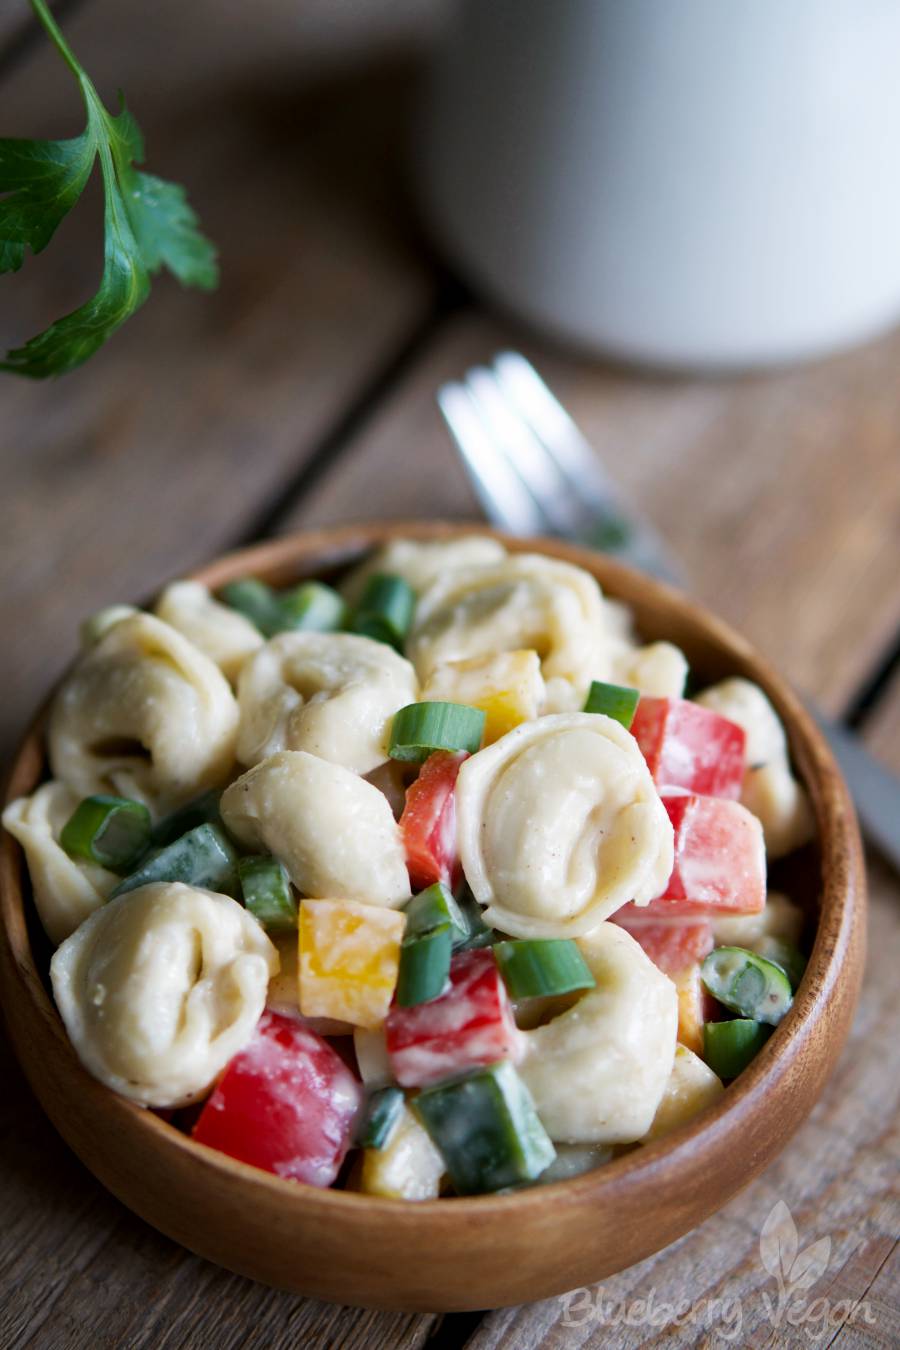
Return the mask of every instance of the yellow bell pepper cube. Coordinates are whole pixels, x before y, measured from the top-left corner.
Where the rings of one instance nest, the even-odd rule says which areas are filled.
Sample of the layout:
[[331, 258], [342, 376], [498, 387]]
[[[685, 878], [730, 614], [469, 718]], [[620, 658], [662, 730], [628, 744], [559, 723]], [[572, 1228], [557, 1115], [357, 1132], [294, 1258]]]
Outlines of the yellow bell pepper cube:
[[304, 1016], [334, 1018], [360, 1027], [375, 1028], [385, 1020], [397, 980], [401, 941], [405, 925], [405, 915], [397, 911], [347, 900], [307, 899], [301, 903], [299, 917], [299, 976], [300, 1010]]
[[424, 701], [451, 701], [479, 708], [486, 713], [484, 744], [492, 743], [521, 723], [537, 717], [544, 697], [544, 684], [537, 652], [532, 650], [515, 650], [508, 652], [445, 663], [436, 667], [429, 677], [421, 696]]
[[722, 1082], [703, 1060], [682, 1044], [678, 1044], [670, 1077], [650, 1130], [643, 1141], [648, 1143], [660, 1138], [687, 1122], [707, 1106], [717, 1101], [724, 1091]]
[[707, 1007], [707, 996], [700, 977], [699, 965], [695, 964], [684, 969], [671, 977], [676, 988], [678, 999], [678, 1041], [689, 1050], [698, 1055], [702, 1053], [703, 1045], [703, 1025], [708, 1016]]
[[439, 1194], [441, 1181], [445, 1171], [443, 1159], [423, 1127], [408, 1106], [404, 1106], [400, 1117], [384, 1149], [365, 1149], [359, 1181], [359, 1189], [366, 1193], [411, 1201], [436, 1198]]

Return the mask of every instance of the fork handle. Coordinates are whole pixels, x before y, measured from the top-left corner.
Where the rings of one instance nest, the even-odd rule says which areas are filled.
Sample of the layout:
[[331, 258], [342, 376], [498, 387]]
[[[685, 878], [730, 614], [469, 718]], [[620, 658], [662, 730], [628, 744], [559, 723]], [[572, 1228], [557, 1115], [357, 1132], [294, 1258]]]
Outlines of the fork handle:
[[808, 707], [828, 742], [851, 792], [863, 832], [869, 842], [873, 843], [893, 867], [900, 873], [900, 780], [874, 758], [853, 732], [827, 718], [816, 707]]

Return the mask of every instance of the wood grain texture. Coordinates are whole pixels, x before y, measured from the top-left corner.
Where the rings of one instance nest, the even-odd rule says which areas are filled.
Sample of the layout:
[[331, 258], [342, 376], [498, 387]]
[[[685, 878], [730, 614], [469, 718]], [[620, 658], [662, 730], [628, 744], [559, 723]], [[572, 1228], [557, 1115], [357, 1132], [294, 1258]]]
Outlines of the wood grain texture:
[[[71, 649], [78, 615], [113, 598], [137, 597], [244, 532], [249, 515], [280, 496], [293, 472], [430, 304], [432, 281], [413, 251], [392, 161], [412, 70], [404, 51], [416, 45], [433, 6], [410, 0], [379, 6], [261, 0], [256, 6], [92, 1], [66, 29], [108, 96], [121, 81], [147, 134], [152, 171], [183, 180], [224, 253], [225, 285], [211, 301], [161, 280], [143, 312], [85, 372], [42, 387], [2, 380], [0, 617], [15, 638], [0, 658], [5, 693], [0, 742], [6, 746]], [[897, 622], [897, 338], [831, 362], [774, 376], [697, 381], [620, 374], [528, 348], [614, 468], [672, 540], [698, 593], [749, 631], [781, 667], [837, 709], [864, 679]], [[154, 1233], [95, 1184], [49, 1124], [1, 1045], [0, 1345], [48, 1350], [103, 1346], [420, 1347], [435, 1328], [434, 1318], [359, 1312], [277, 1294], [213, 1267]], [[896, 935], [900, 885], [874, 870], [869, 973], [853, 1043], [814, 1117], [775, 1168], [696, 1233], [619, 1279], [624, 1296], [657, 1288], [747, 1297], [747, 1333], [732, 1344], [774, 1343], [758, 1322], [765, 1277], [758, 1259], [759, 1228], [776, 1195], [791, 1203], [804, 1242], [829, 1234], [836, 1246], [822, 1289], [871, 1301], [878, 1323], [831, 1331], [814, 1345], [893, 1346], [900, 1340], [896, 1209], [888, 1192], [897, 1155], [886, 1133], [896, 1089]], [[475, 505], [433, 409], [433, 385], [508, 343], [527, 344], [511, 326], [471, 314], [446, 331], [292, 518], [305, 523], [390, 514], [476, 517]], [[96, 203], [86, 202], [54, 246], [4, 286], [0, 341], [18, 341], [88, 293], [88, 259], [99, 259]], [[57, 136], [75, 129], [78, 110], [61, 68], [39, 49], [0, 90], [0, 132]], [[554, 1321], [555, 1304], [494, 1315], [482, 1328], [477, 1345], [576, 1347], [585, 1334]], [[900, 688], [895, 686], [870, 720], [870, 745], [900, 770]], [[649, 1328], [593, 1328], [594, 1344], [638, 1346], [661, 1334]], [[0, 37], [25, 3], [0, 3]], [[701, 1325], [681, 1343], [727, 1344]], [[441, 1345], [454, 1345], [466, 1324], [448, 1320]], [[280, 263], [286, 248], [295, 261], [285, 281]]]
[[413, 516], [424, 511], [444, 517], [474, 519], [479, 512], [433, 402], [438, 384], [511, 344], [527, 351], [595, 446], [612, 474], [655, 522], [682, 563], [689, 590], [740, 629], [793, 680], [834, 712], [840, 711], [900, 626], [900, 477], [896, 463], [900, 435], [900, 385], [893, 376], [900, 358], [900, 335], [839, 358], [774, 374], [700, 379], [623, 373], [540, 349], [511, 327], [470, 312], [450, 323], [408, 378], [396, 387], [343, 461], [285, 523], [285, 528], [370, 515]]
[[[777, 1299], [777, 1285], [760, 1263], [759, 1240], [764, 1222], [779, 1199], [788, 1205], [799, 1230], [801, 1250], [815, 1239], [831, 1237], [829, 1269], [809, 1292], [809, 1299], [824, 1297], [834, 1304], [867, 1299], [876, 1276], [900, 1233], [900, 1212], [894, 1187], [900, 1152], [896, 1121], [900, 1080], [900, 1018], [896, 997], [896, 972], [900, 954], [900, 915], [896, 882], [873, 867], [870, 912], [870, 958], [859, 1013], [842, 1061], [813, 1115], [784, 1153], [752, 1186], [701, 1227], [660, 1254], [603, 1283], [602, 1296], [609, 1313], [598, 1313], [600, 1287], [572, 1307], [570, 1318], [580, 1325], [565, 1325], [566, 1305], [560, 1300], [489, 1314], [466, 1350], [528, 1350], [546, 1343], [564, 1345], [567, 1350], [630, 1350], [635, 1346], [720, 1344], [741, 1318], [737, 1345], [810, 1345], [804, 1327], [781, 1326], [776, 1336], [763, 1296]], [[896, 1288], [872, 1296], [876, 1328], [886, 1338], [876, 1343], [864, 1338], [873, 1328], [858, 1323], [859, 1344], [892, 1343], [887, 1334], [897, 1321]], [[697, 1311], [682, 1328], [664, 1307], [687, 1299]], [[652, 1296], [661, 1324], [654, 1327], [636, 1303]], [[615, 1324], [630, 1307], [634, 1325]], [[829, 1335], [813, 1343], [828, 1344]]]
[[[847, 1347], [896, 1346], [900, 1324], [900, 1269], [897, 1246], [900, 1224], [897, 1178], [900, 1161], [900, 1005], [897, 998], [897, 972], [900, 959], [900, 887], [896, 878], [873, 858], [869, 867], [869, 934], [867, 967], [858, 1014], [839, 1066], [811, 1117], [782, 1155], [758, 1180], [704, 1225], [664, 1251], [591, 1290], [590, 1297], [572, 1303], [567, 1326], [565, 1304], [559, 1300], [488, 1314], [466, 1350], [528, 1350], [548, 1343], [575, 1350], [634, 1350], [636, 1346], [719, 1344], [766, 1346], [836, 1345]], [[793, 1303], [799, 1325], [774, 1328], [764, 1295], [777, 1302], [778, 1288], [761, 1263], [759, 1241], [764, 1222], [778, 1200], [786, 1202], [799, 1229], [800, 1250], [822, 1237], [832, 1239], [828, 1269], [805, 1296], [810, 1310], [815, 1299], [828, 1299], [830, 1321], [800, 1322], [801, 1302]], [[685, 1298], [695, 1309], [682, 1327], [663, 1308]], [[638, 1302], [652, 1296], [661, 1325], [648, 1324]], [[630, 1309], [634, 1326], [622, 1321]], [[893, 747], [900, 752], [900, 731]]]
[[[370, 1307], [428, 1310], [494, 1307], [543, 1296], [619, 1271], [692, 1229], [775, 1157], [808, 1114], [829, 1076], [852, 1021], [864, 960], [864, 903], [861, 850], [846, 791], [817, 728], [778, 676], [742, 639], [681, 594], [598, 554], [546, 539], [535, 546], [503, 537], [510, 550], [531, 547], [584, 568], [630, 609], [648, 641], [668, 637], [684, 650], [693, 669], [711, 678], [740, 673], [765, 689], [785, 724], [816, 820], [817, 848], [798, 858], [797, 881], [817, 909], [815, 943], [793, 1009], [752, 1064], [716, 1105], [672, 1135], [563, 1185], [523, 1189], [511, 1194], [402, 1205], [373, 1196], [296, 1186], [192, 1142], [154, 1115], [100, 1086], [81, 1066], [40, 978], [41, 950], [30, 942], [20, 851], [7, 836], [0, 843], [0, 991], [12, 1041], [35, 1091], [57, 1128], [100, 1180], [155, 1226], [210, 1259], [279, 1287]], [[213, 589], [247, 574], [277, 583], [359, 558], [397, 533], [423, 539], [448, 537], [446, 525], [406, 524], [402, 526], [351, 527], [269, 542], [214, 563], [197, 576]], [[8, 787], [9, 798], [34, 790], [45, 759], [41, 726], [23, 740]], [[605, 1214], [608, 1229], [597, 1228], [597, 1213]]]
[[[263, 0], [253, 6], [162, 0], [152, 5], [99, 0], [80, 9], [65, 30], [109, 101], [121, 84], [145, 132], [151, 170], [187, 184], [204, 224], [221, 249], [222, 286], [214, 296], [182, 291], [170, 277], [157, 278], [149, 303], [85, 369], [44, 385], [0, 375], [2, 463], [16, 466], [0, 497], [1, 578], [6, 622], [32, 639], [4, 648], [0, 754], [43, 686], [70, 656], [77, 618], [122, 594], [137, 594], [225, 547], [282, 488], [431, 307], [433, 280], [411, 243], [397, 164], [413, 66], [411, 54], [433, 7], [402, 0], [388, 9]], [[98, 273], [102, 234], [96, 194], [88, 193], [44, 254], [4, 281], [0, 343], [20, 342], [87, 297]], [[76, 130], [81, 114], [73, 81], [48, 45], [38, 45], [3, 84], [2, 105], [18, 134], [61, 136]]]
[[0, 1044], [0, 1067], [4, 1088], [0, 1104], [0, 1131], [4, 1160], [0, 1215], [0, 1345], [36, 1350], [127, 1347], [132, 1350], [216, 1344], [234, 1350], [247, 1346], [276, 1350], [342, 1345], [351, 1350], [418, 1350], [434, 1325], [434, 1317], [346, 1309], [273, 1291], [217, 1268], [157, 1234], [102, 1189], [63, 1144], [31, 1094], [5, 1041]]

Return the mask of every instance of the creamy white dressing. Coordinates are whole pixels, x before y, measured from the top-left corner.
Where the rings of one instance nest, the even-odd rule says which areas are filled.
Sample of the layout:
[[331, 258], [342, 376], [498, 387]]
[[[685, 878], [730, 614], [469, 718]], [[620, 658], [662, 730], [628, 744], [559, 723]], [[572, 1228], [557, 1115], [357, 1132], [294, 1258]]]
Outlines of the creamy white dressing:
[[587, 932], [631, 899], [642, 905], [661, 893], [672, 869], [674, 831], [636, 742], [620, 724], [602, 715], [575, 713], [549, 716], [521, 725], [462, 764], [457, 784], [458, 841], [465, 875], [476, 897], [486, 908], [486, 921], [515, 937], [571, 937]]
[[273, 853], [286, 867], [293, 883], [303, 896], [318, 898], [342, 898], [399, 908], [411, 895], [401, 835], [387, 800], [376, 788], [348, 769], [302, 751], [285, 751], [265, 759], [233, 783], [222, 796], [221, 813], [226, 825], [246, 847]]
[[70, 857], [59, 844], [60, 834], [79, 803], [79, 796], [61, 782], [52, 781], [39, 787], [32, 796], [18, 799], [7, 806], [2, 817], [3, 824], [22, 846], [26, 856], [36, 909], [47, 935], [55, 945], [63, 941], [104, 901], [120, 879], [112, 873], [84, 859]]
[[176, 581], [164, 589], [155, 606], [155, 614], [186, 637], [219, 667], [231, 684], [235, 683], [245, 662], [263, 643], [263, 636], [252, 622], [236, 610], [216, 600], [205, 585], [194, 581]]
[[604, 923], [577, 941], [597, 985], [585, 992], [570, 1010], [532, 1031], [522, 1032], [526, 1051], [518, 1070], [530, 1091], [542, 1122], [553, 1140], [586, 1144], [621, 1144], [641, 1139], [650, 1128], [667, 1084], [674, 1060], [678, 1017], [676, 986], [652, 963], [632, 936], [616, 925]]
[[264, 1009], [268, 979], [278, 971], [278, 954], [257, 921], [230, 897], [176, 883], [155, 883], [128, 893], [99, 908], [58, 949], [51, 962], [51, 979], [56, 1002], [71, 1041], [86, 1068], [115, 1091], [141, 1104], [162, 1107], [181, 1106], [205, 1094], [226, 1064], [249, 1039]]
[[53, 774], [81, 797], [97, 793], [112, 793], [141, 801], [161, 815], [227, 779], [233, 769], [239, 710], [227, 681], [214, 663], [178, 631], [152, 615], [142, 613], [120, 620], [82, 657], [60, 688], [53, 705], [48, 728], [48, 753]]
[[242, 763], [250, 766], [281, 750], [303, 750], [366, 775], [386, 761], [390, 722], [399, 708], [416, 701], [418, 686], [413, 666], [384, 643], [349, 634], [298, 632], [282, 634], [266, 643], [244, 666], [238, 688], [240, 719], [237, 754]]

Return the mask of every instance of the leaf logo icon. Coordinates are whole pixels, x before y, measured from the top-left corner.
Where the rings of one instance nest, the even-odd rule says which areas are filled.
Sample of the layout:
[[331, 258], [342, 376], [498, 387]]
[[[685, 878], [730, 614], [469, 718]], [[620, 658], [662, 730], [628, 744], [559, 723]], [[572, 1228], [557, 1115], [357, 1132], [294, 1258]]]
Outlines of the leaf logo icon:
[[781, 1287], [789, 1280], [791, 1271], [797, 1258], [798, 1246], [798, 1234], [791, 1212], [783, 1201], [779, 1200], [770, 1212], [762, 1229], [759, 1246], [762, 1263], [767, 1272], [776, 1279]]
[[829, 1263], [831, 1247], [831, 1237], [826, 1237], [813, 1243], [797, 1256], [791, 1267], [789, 1278], [791, 1294], [801, 1292], [809, 1289], [824, 1273]]

